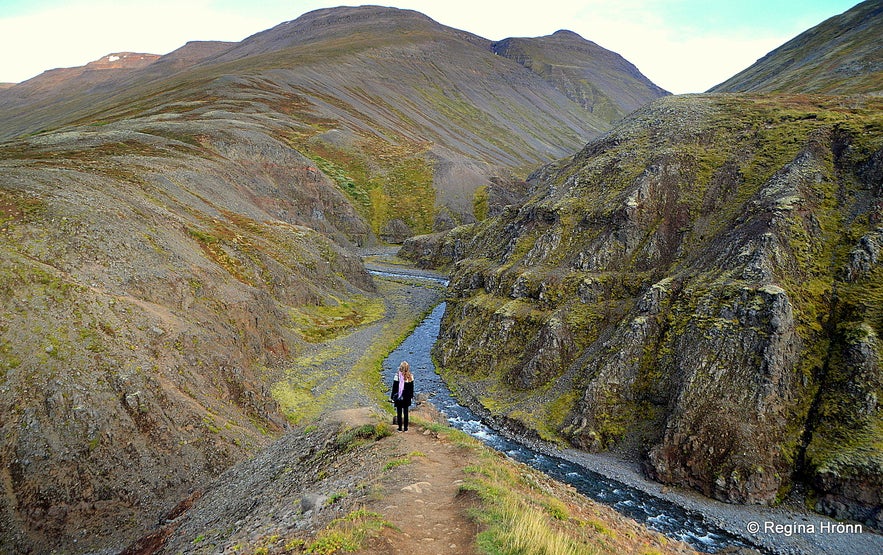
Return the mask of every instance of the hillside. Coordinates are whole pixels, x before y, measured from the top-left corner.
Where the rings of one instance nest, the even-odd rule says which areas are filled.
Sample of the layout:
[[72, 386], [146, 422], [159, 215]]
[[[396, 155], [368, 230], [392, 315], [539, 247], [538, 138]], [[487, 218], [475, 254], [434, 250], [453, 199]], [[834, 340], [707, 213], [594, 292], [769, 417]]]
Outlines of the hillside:
[[0, 459], [5, 487], [0, 502], [0, 546], [34, 544], [39, 552], [48, 538], [68, 546], [85, 529], [89, 538], [79, 538], [83, 550], [115, 535], [137, 532], [188, 493], [194, 484], [215, 476], [271, 439], [287, 425], [270, 390], [273, 377], [306, 343], [309, 311], [334, 313], [347, 323], [358, 323], [377, 312], [374, 285], [358, 258], [334, 242], [371, 234], [345, 199], [306, 159], [269, 136], [253, 121], [242, 120], [219, 127], [196, 122], [181, 124], [157, 121], [135, 129], [122, 124], [41, 136], [0, 146], [0, 410], [4, 441]]
[[433, 264], [454, 263], [447, 310], [435, 353], [445, 373], [464, 398], [509, 421], [514, 428], [566, 440], [589, 451], [609, 451], [643, 460], [649, 475], [662, 482], [683, 485], [727, 502], [773, 504], [785, 498], [796, 480], [811, 486], [816, 510], [880, 527], [883, 496], [883, 406], [883, 360], [879, 348], [883, 286], [880, 250], [883, 213], [883, 101], [873, 97], [851, 99], [847, 108], [839, 97], [708, 95], [664, 98], [639, 111], [574, 156], [552, 164], [530, 177], [536, 194], [522, 207], [513, 207], [486, 222], [410, 241], [400, 253]]
[[883, 92], [883, 45], [879, 39], [883, 34], [883, 3], [879, 0], [866, 0], [840, 15], [833, 17], [810, 29], [769, 53], [748, 68], [709, 90], [709, 92], [738, 92], [854, 94]]
[[[486, 202], [485, 188], [494, 180], [513, 183], [541, 164], [570, 153], [610, 127], [610, 120], [663, 93], [627, 72], [618, 78], [622, 99], [608, 93], [609, 108], [595, 114], [532, 71], [492, 52], [490, 41], [439, 24], [416, 12], [375, 7], [318, 10], [234, 44], [220, 43], [190, 44], [138, 71], [117, 75], [113, 80], [87, 90], [73, 83], [61, 83], [52, 96], [23, 94], [36, 84], [27, 82], [0, 93], [0, 128], [5, 138], [71, 124], [100, 124], [150, 113], [198, 113], [213, 108], [234, 113], [254, 111], [274, 113], [291, 127], [284, 138], [344, 188], [376, 234], [398, 241], [409, 234], [447, 228], [475, 218], [475, 205]], [[397, 204], [403, 193], [393, 186], [410, 181], [409, 203]], [[619, 66], [607, 67], [602, 59], [608, 81], [621, 70]], [[594, 56], [594, 50], [579, 55]]]
[[494, 551], [516, 549], [573, 554], [617, 552], [683, 554], [696, 553], [685, 544], [663, 537], [525, 466], [498, 457], [475, 440], [432, 421], [425, 404], [415, 412], [422, 422], [407, 433], [393, 435], [384, 415], [371, 410], [357, 409], [334, 412], [306, 427], [292, 431], [255, 458], [238, 465], [181, 504], [160, 529], [136, 542], [125, 553], [212, 553], [232, 551], [274, 554], [353, 552], [369, 554], [445, 553], [469, 555], [481, 548]]
[[609, 122], [615, 122], [654, 99], [668, 94], [641, 74], [637, 68], [619, 55], [603, 48], [571, 31], [561, 30], [549, 36], [537, 38], [508, 38], [493, 44], [492, 48], [495, 53], [513, 60], [542, 77], [576, 103]]
[[[489, 41], [438, 24], [416, 12], [370, 7], [318, 11], [236, 43], [194, 42], [158, 59], [112, 55], [83, 68], [48, 73], [0, 92], [0, 291], [0, 426], [4, 439], [0, 457], [0, 551], [99, 551], [139, 536], [197, 487], [258, 452], [294, 423], [333, 401], [371, 403], [375, 384], [364, 376], [384, 348], [406, 330], [423, 309], [416, 294], [390, 302], [388, 288], [370, 277], [355, 249], [492, 215], [527, 192], [522, 179], [529, 169], [574, 150], [609, 126], [536, 74], [491, 51]], [[333, 340], [361, 332], [372, 337], [353, 361]], [[349, 396], [331, 399], [342, 381], [350, 385]]]

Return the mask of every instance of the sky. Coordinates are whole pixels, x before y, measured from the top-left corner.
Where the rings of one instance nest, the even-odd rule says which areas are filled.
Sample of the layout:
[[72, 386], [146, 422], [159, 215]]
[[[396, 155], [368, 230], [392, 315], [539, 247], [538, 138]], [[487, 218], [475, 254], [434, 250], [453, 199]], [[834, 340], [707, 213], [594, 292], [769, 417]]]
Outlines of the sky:
[[[527, 3], [510, 0], [367, 0], [371, 3], [417, 10], [444, 24], [494, 40], [510, 37], [546, 36], [560, 29], [568, 29], [626, 58], [654, 83], [675, 94], [705, 91], [749, 66], [765, 54], [813, 26], [856, 5], [859, 0], [541, 0]], [[167, 54], [192, 40], [237, 41], [316, 9], [345, 4], [324, 0], [0, 0], [0, 82], [21, 82], [51, 68], [80, 66], [115, 52]]]

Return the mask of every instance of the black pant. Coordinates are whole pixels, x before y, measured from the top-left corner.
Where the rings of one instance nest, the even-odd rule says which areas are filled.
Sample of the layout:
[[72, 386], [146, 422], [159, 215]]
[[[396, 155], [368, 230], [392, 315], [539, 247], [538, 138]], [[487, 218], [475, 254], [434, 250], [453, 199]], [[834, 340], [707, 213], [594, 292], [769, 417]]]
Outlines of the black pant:
[[396, 409], [398, 428], [400, 430], [404, 429], [406, 431], [408, 430], [409, 416], [409, 407], [407, 406], [396, 405]]

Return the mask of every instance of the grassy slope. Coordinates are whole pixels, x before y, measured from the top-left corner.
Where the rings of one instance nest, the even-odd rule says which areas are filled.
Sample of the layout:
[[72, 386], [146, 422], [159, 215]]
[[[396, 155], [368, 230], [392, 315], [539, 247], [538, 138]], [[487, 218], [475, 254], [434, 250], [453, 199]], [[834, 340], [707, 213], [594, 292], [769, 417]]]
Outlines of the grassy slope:
[[782, 45], [745, 70], [713, 88], [708, 92], [769, 92], [843, 94], [879, 93], [883, 88], [883, 49], [879, 40], [883, 27], [883, 5], [877, 0], [868, 0], [841, 14], [831, 18]]

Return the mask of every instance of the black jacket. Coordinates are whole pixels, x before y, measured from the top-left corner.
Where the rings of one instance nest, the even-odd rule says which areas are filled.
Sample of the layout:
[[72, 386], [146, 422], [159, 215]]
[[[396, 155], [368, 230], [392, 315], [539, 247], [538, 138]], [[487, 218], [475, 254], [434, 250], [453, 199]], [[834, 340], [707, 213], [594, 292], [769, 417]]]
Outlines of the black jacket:
[[392, 399], [397, 407], [401, 406], [403, 407], [411, 405], [414, 393], [414, 382], [405, 382], [401, 400], [398, 398], [399, 384], [398, 378], [396, 377], [393, 382], [390, 398]]

